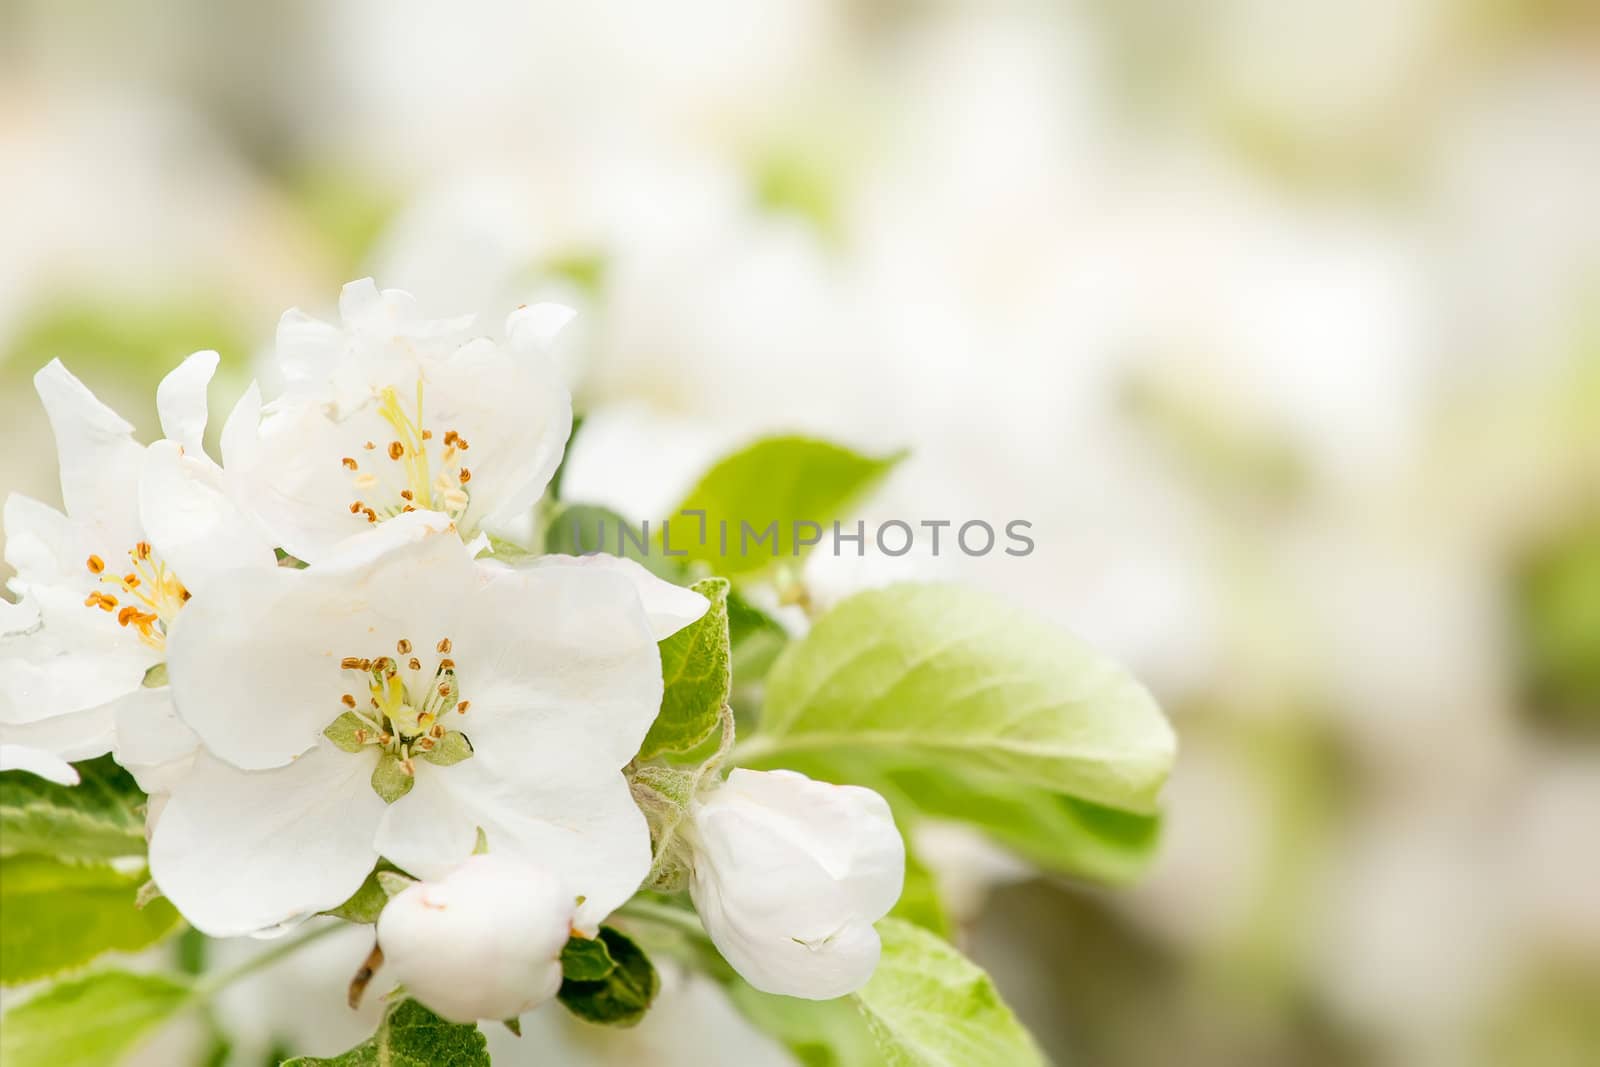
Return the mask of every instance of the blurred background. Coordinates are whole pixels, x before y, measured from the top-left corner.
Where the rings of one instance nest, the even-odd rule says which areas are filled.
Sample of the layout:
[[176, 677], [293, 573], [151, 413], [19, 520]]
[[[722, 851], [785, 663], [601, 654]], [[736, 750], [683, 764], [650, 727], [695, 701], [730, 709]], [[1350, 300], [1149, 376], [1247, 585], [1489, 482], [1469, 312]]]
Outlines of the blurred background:
[[[156, 380], [190, 350], [221, 350], [223, 411], [252, 376], [284, 307], [328, 313], [343, 282], [369, 274], [441, 313], [481, 310], [491, 328], [518, 301], [561, 298], [583, 311], [560, 354], [586, 422], [572, 445], [568, 495], [659, 518], [713, 457], [760, 432], [809, 431], [870, 451], [911, 448], [867, 518], [1031, 520], [1032, 556], [813, 558], [805, 578], [821, 601], [901, 576], [953, 579], [993, 588], [1121, 658], [1157, 693], [1183, 738], [1160, 855], [1137, 885], [1112, 891], [1054, 880], [953, 827], [924, 835], [961, 940], [1062, 1064], [1575, 1064], [1600, 1062], [1600, 7], [1591, 0], [946, 0], [682, 0], [674, 4], [392, 0], [63, 4], [0, 2], [0, 463], [6, 488], [57, 500], [47, 428], [28, 379], [57, 355], [149, 436]], [[682, 979], [680, 1021], [651, 1018], [648, 1063], [704, 1062], [708, 1032], [730, 1064], [762, 1062], [717, 991]], [[262, 1049], [320, 1026], [301, 974], [239, 1003], [232, 1022]], [[640, 1062], [640, 1042], [608, 1050], [572, 1035], [566, 1062]], [[327, 1052], [364, 1035], [333, 1017]]]

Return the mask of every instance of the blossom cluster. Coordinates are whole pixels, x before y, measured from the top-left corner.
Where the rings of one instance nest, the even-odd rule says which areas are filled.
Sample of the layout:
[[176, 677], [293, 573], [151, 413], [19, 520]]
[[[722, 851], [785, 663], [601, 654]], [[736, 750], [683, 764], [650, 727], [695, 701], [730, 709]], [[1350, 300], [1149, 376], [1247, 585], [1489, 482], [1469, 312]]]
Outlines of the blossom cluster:
[[[661, 858], [629, 775], [663, 700], [660, 642], [702, 618], [708, 600], [623, 558], [541, 555], [534, 518], [572, 430], [572, 402], [550, 359], [550, 345], [572, 313], [549, 303], [516, 309], [496, 337], [478, 333], [471, 318], [428, 320], [408, 295], [366, 281], [345, 287], [336, 324], [291, 311], [281, 319], [272, 356], [283, 390], [269, 401], [252, 384], [230, 410], [215, 461], [204, 445], [216, 352], [197, 352], [168, 375], [156, 391], [162, 438], [149, 444], [57, 361], [34, 378], [59, 448], [64, 513], [15, 493], [4, 503], [11, 600], [0, 604], [0, 765], [73, 784], [75, 761], [110, 753], [146, 792], [150, 877], [193, 927], [211, 936], [272, 935], [346, 902], [380, 869], [397, 886], [376, 927], [389, 974], [439, 1015], [458, 1021], [511, 1018], [556, 995], [568, 936], [589, 938], [641, 889]], [[880, 946], [873, 926], [900, 896], [905, 850], [884, 800], [871, 790], [816, 782], [795, 773], [705, 769], [682, 805], [684, 881], [709, 938], [744, 979], [764, 991], [826, 999], [856, 990], [873, 974]]]

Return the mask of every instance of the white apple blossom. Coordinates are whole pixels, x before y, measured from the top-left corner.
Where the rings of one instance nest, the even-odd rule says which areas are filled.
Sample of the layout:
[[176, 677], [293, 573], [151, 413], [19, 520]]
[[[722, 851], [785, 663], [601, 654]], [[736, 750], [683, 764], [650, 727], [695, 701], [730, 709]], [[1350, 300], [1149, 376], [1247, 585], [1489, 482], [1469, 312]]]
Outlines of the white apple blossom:
[[540, 868], [506, 855], [474, 855], [439, 880], [415, 884], [390, 900], [379, 918], [377, 934], [386, 972], [404, 986], [408, 994], [445, 1019], [460, 1023], [513, 1019], [554, 998], [562, 983], [561, 953], [569, 938], [577, 902], [557, 878]]
[[[254, 932], [339, 904], [359, 886], [380, 854], [421, 879], [441, 877], [471, 853], [481, 827], [495, 852], [543, 866], [583, 898], [576, 924], [588, 932], [635, 891], [652, 863], [649, 833], [621, 770], [634, 757], [659, 708], [663, 686], [657, 642], [705, 611], [706, 601], [644, 573], [553, 557], [523, 569], [476, 562], [446, 515], [415, 511], [354, 537], [310, 569], [237, 573], [222, 596], [194, 602], [170, 638], [171, 677], [177, 710], [206, 748], [175, 786], [150, 845], [151, 874], [193, 925], [217, 937]], [[680, 605], [693, 597], [693, 612], [659, 608], [658, 600]]]
[[230, 417], [222, 438], [223, 461], [280, 547], [301, 560], [313, 563], [329, 555], [341, 540], [403, 512], [432, 510], [447, 514], [469, 541], [484, 531], [515, 539], [558, 465], [571, 427], [571, 399], [547, 354], [549, 344], [574, 313], [556, 304], [521, 307], [508, 317], [502, 343], [472, 333], [472, 315], [439, 321], [421, 317], [409, 293], [378, 289], [369, 278], [346, 285], [340, 298], [342, 325], [333, 325], [292, 309], [280, 321], [274, 355], [285, 392], [263, 406], [259, 389], [248, 390]]
[[44, 367], [34, 379], [57, 440], [65, 514], [28, 497], [12, 493], [5, 503], [6, 560], [18, 571], [10, 586], [20, 601], [0, 605], [0, 741], [72, 761], [113, 751], [153, 793], [196, 747], [194, 739], [173, 716], [168, 690], [150, 675], [165, 659], [166, 635], [193, 595], [204, 595], [220, 574], [240, 568], [275, 569], [274, 553], [225, 490], [221, 472], [201, 448], [206, 421], [206, 390], [219, 361], [216, 352], [198, 352], [163, 379], [156, 398], [165, 439], [146, 447], [133, 440], [133, 427], [98, 399], [57, 360]]
[[760, 772], [736, 768], [723, 783], [691, 808], [694, 856], [691, 895], [709, 936], [724, 957], [751, 985], [765, 992], [821, 1001], [849, 994], [863, 985], [875, 971], [882, 946], [873, 924], [892, 909], [903, 888], [905, 849], [885, 800], [870, 789], [817, 782], [793, 771]]

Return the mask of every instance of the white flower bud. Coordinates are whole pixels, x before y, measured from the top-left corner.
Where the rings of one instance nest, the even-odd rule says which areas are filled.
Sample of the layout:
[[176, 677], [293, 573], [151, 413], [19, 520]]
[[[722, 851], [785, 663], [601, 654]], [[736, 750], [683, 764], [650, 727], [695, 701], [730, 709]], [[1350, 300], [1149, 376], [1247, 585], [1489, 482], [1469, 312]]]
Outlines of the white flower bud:
[[894, 906], [903, 888], [905, 848], [883, 797], [868, 789], [817, 782], [791, 771], [759, 772], [739, 769], [693, 810], [694, 868], [690, 890], [705, 927], [722, 955], [751, 985], [765, 992], [821, 1001], [845, 995], [865, 984], [876, 968], [882, 945], [872, 925]]
[[553, 875], [508, 857], [489, 854], [472, 856], [440, 881], [418, 883], [391, 899], [379, 918], [377, 933], [386, 972], [405, 986], [408, 993], [441, 1017], [460, 1024], [517, 1017], [554, 997], [562, 982], [561, 952], [569, 937], [577, 902]]

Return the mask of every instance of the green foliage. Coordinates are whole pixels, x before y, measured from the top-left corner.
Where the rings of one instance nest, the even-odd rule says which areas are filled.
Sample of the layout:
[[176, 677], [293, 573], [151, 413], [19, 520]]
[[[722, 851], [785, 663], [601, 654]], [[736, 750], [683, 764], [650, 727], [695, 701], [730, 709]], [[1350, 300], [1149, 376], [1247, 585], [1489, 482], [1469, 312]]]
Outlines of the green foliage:
[[728, 626], [732, 655], [732, 672], [735, 685], [746, 686], [759, 682], [764, 678], [789, 639], [788, 633], [781, 624], [735, 591], [730, 591], [727, 601]]
[[1129, 415], [1166, 451], [1195, 484], [1232, 501], [1246, 501], [1259, 504], [1282, 503], [1301, 491], [1308, 480], [1305, 460], [1282, 435], [1262, 429], [1243, 419], [1157, 377], [1138, 377], [1127, 385], [1122, 400]]
[[767, 153], [756, 163], [754, 176], [756, 200], [766, 211], [803, 218], [830, 240], [839, 240], [843, 229], [839, 208], [838, 177], [826, 166], [827, 160], [815, 152], [780, 151]]
[[955, 585], [903, 585], [857, 594], [822, 618], [804, 640], [790, 644], [768, 677], [761, 730], [740, 756], [767, 765], [795, 766], [807, 757], [844, 752], [878, 766], [943, 766], [994, 773], [1020, 785], [1034, 785], [1128, 811], [1151, 811], [1176, 754], [1176, 738], [1149, 693], [1122, 669], [1065, 633], [1019, 614], [997, 598]]
[[601, 982], [616, 970], [616, 963], [612, 958], [604, 940], [572, 937], [564, 948], [561, 957], [564, 979], [573, 982]]
[[[595, 981], [564, 980], [558, 995], [562, 1004], [575, 1015], [589, 1022], [605, 1025], [632, 1027], [642, 1020], [653, 1002], [659, 988], [659, 979], [654, 967], [642, 949], [631, 939], [609, 926], [600, 930], [600, 940], [614, 965], [603, 978]], [[567, 955], [563, 952], [564, 968]]]
[[1126, 883], [1138, 874], [1153, 856], [1161, 834], [1161, 817], [1116, 810], [1038, 787], [1022, 786], [993, 775], [950, 768], [935, 769], [909, 767], [854, 774], [842, 768], [835, 778], [869, 785], [884, 795], [898, 812], [909, 818], [930, 817], [964, 822], [982, 830], [1024, 859], [1050, 871], [1112, 884]]
[[18, 328], [0, 364], [31, 372], [58, 357], [79, 377], [116, 377], [126, 381], [152, 382], [201, 346], [216, 349], [225, 357], [241, 357], [251, 350], [250, 334], [225, 302], [211, 295], [187, 291], [167, 297], [108, 300], [99, 295], [66, 296], [36, 308]]
[[1600, 515], [1596, 515], [1540, 545], [1522, 565], [1516, 577], [1514, 605], [1522, 673], [1534, 707], [1548, 718], [1600, 728]]
[[923, 928], [941, 937], [948, 937], [950, 933], [949, 921], [939, 897], [937, 884], [932, 873], [909, 846], [908, 842], [903, 889], [900, 897], [890, 915]]
[[135, 1048], [147, 1035], [189, 1003], [192, 994], [188, 985], [161, 975], [137, 975], [115, 970], [99, 972], [58, 985], [8, 1011], [0, 1021], [0, 1062], [7, 1067], [111, 1067]]
[[763, 993], [735, 978], [728, 986], [729, 997], [747, 1020], [785, 1046], [804, 1067], [882, 1067], [883, 1058], [861, 1012], [849, 997], [828, 1001], [811, 1001]]
[[1031, 1038], [1001, 999], [988, 975], [941, 939], [913, 925], [888, 918], [877, 925], [883, 940], [883, 955], [877, 971], [867, 985], [855, 995], [888, 1067], [1025, 1067], [1046, 1062]]
[[584, 504], [570, 504], [557, 511], [551, 518], [545, 532], [544, 549], [545, 553], [577, 556], [604, 553], [634, 560], [659, 577], [677, 583], [683, 581], [686, 571], [681, 558], [664, 556], [658, 547], [646, 544], [643, 528], [608, 508]]
[[[670, 537], [672, 551], [685, 551], [687, 559], [707, 562], [715, 572], [728, 575], [751, 575], [783, 560], [794, 560], [808, 549], [795, 543], [795, 523], [813, 522], [825, 528], [844, 513], [905, 457], [903, 452], [875, 459], [819, 440], [794, 436], [765, 438], [721, 460], [706, 473], [678, 510], [705, 512], [704, 538], [700, 538], [699, 519], [692, 516], [675, 519], [672, 529], [686, 532]], [[727, 551], [722, 550], [719, 523], [727, 523]], [[750, 528], [749, 539], [741, 540], [741, 523]]]
[[392, 190], [385, 190], [376, 176], [324, 168], [293, 174], [284, 186], [284, 191], [302, 218], [311, 228], [339, 277], [358, 277], [371, 249], [392, 221], [402, 201]]
[[74, 865], [41, 855], [16, 855], [0, 860], [0, 979], [0, 984], [10, 985], [45, 978], [83, 964], [108, 951], [133, 952], [153, 944], [175, 929], [181, 918], [169, 902], [158, 898], [141, 910], [134, 904], [144, 873], [123, 874], [106, 865]]
[[[603, 252], [575, 248], [538, 264], [534, 273], [539, 279], [557, 279], [569, 283], [586, 295], [592, 296], [601, 292], [607, 280], [608, 264]], [[575, 435], [581, 419], [575, 419], [574, 430]]]
[[386, 860], [380, 860], [372, 871], [352, 896], [339, 906], [323, 913], [353, 923], [370, 925], [375, 924], [389, 899], [413, 883], [409, 877], [399, 873], [395, 867]]
[[727, 600], [730, 585], [726, 579], [710, 578], [691, 586], [711, 603], [708, 611], [698, 620], [659, 643], [664, 687], [661, 709], [640, 750], [639, 759], [648, 759], [665, 752], [688, 752], [703, 742], [717, 730], [722, 710], [730, 698], [731, 662]]
[[97, 860], [145, 854], [144, 820], [140, 810], [146, 800], [132, 777], [107, 756], [75, 764], [82, 781], [75, 787], [62, 786], [21, 771], [0, 772], [0, 854], [44, 853], [70, 860]]
[[988, 772], [1016, 784], [1077, 796], [1105, 806], [1142, 813], [1151, 811], [1176, 755], [1176, 738], [1149, 694], [1123, 670], [1063, 632], [1021, 615], [994, 597], [961, 587], [905, 584], [855, 595], [824, 616], [803, 640], [789, 644], [769, 674], [759, 732], [735, 753], [741, 763], [808, 770], [807, 760], [847, 757], [858, 766], [950, 768], [962, 773]]
[[357, 1047], [331, 1059], [300, 1057], [285, 1062], [281, 1067], [489, 1067], [490, 1062], [486, 1039], [476, 1026], [447, 1023], [415, 1001], [405, 1000], [390, 1008], [372, 1038]]

